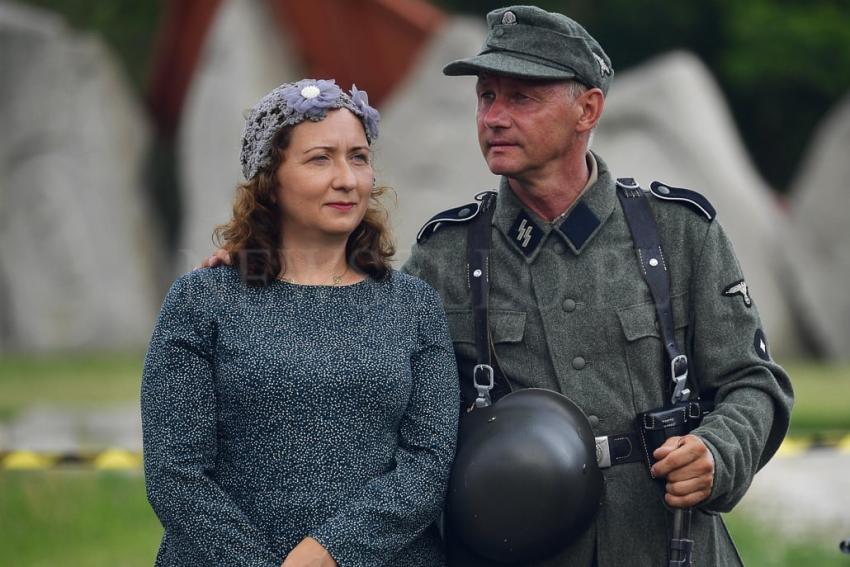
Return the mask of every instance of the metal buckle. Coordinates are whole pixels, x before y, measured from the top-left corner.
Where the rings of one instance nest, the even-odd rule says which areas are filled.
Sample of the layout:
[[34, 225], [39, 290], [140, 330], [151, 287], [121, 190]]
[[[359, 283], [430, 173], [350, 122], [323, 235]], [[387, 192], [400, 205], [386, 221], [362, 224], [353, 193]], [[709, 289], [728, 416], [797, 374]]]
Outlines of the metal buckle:
[[[473, 384], [478, 394], [475, 403], [475, 408], [487, 407], [493, 404], [490, 395], [490, 391], [494, 386], [494, 371], [491, 365], [478, 364], [473, 367]], [[487, 376], [487, 383], [480, 383], [478, 379], [479, 370], [484, 372]]]
[[609, 442], [609, 436], [595, 437], [596, 449], [596, 457], [599, 468], [607, 468], [612, 466]]
[[[672, 396], [672, 403], [675, 404], [681, 401], [689, 400], [690, 391], [686, 388], [688, 373], [688, 358], [684, 355], [677, 355], [671, 362], [671, 372], [674, 388]], [[677, 365], [681, 365], [682, 371], [677, 374]]]

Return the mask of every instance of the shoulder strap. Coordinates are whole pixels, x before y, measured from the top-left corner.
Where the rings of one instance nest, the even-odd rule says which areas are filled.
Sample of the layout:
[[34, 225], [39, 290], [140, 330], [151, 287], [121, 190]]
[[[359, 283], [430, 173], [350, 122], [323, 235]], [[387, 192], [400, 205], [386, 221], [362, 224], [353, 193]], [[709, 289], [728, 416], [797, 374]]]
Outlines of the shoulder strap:
[[632, 237], [641, 269], [650, 290], [656, 309], [661, 336], [670, 365], [673, 390], [671, 403], [675, 404], [688, 399], [690, 392], [686, 387], [688, 371], [688, 360], [678, 347], [675, 340], [673, 316], [670, 298], [670, 288], [668, 272], [658, 234], [658, 228], [644, 192], [633, 178], [617, 179], [617, 194], [623, 209]]
[[440, 228], [452, 224], [467, 223], [473, 220], [481, 211], [482, 202], [481, 195], [487, 192], [476, 195], [476, 201], [471, 203], [443, 211], [435, 215], [422, 226], [417, 235], [417, 242], [420, 243], [424, 242]]
[[468, 224], [467, 237], [467, 257], [468, 261], [467, 276], [471, 294], [477, 362], [473, 370], [473, 381], [477, 394], [475, 407], [485, 407], [492, 404], [490, 393], [494, 385], [494, 372], [491, 362], [490, 342], [488, 318], [489, 280], [490, 226], [495, 207], [496, 193], [488, 191], [475, 196], [480, 204], [475, 219]]

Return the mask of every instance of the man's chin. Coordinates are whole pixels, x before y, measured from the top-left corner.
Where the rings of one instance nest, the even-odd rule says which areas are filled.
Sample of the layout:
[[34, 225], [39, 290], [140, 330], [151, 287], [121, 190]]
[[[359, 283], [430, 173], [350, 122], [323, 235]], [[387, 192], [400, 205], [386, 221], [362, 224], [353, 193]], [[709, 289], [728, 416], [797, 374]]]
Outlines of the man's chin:
[[517, 173], [520, 169], [515, 164], [507, 163], [503, 160], [497, 159], [492, 159], [487, 161], [488, 168], [494, 175], [507, 176], [511, 176]]

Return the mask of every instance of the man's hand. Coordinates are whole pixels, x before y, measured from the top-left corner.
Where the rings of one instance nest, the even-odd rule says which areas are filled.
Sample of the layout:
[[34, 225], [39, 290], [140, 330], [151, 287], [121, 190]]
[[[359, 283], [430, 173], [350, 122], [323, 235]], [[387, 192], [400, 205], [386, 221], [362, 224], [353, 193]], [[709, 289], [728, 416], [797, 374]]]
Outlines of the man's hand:
[[290, 552], [284, 560], [281, 567], [337, 567], [337, 563], [326, 549], [316, 540], [310, 537], [306, 537]]
[[212, 255], [204, 259], [200, 265], [195, 269], [204, 268], [210, 268], [222, 265], [232, 265], [231, 257], [225, 249], [220, 248], [215, 250]]
[[714, 459], [712, 453], [699, 437], [691, 434], [682, 437], [676, 436], [668, 438], [663, 445], [654, 451], [653, 456], [657, 461], [650, 471], [655, 478], [667, 478], [665, 501], [670, 507], [685, 508], [693, 507], [707, 499], [710, 495], [714, 478]]

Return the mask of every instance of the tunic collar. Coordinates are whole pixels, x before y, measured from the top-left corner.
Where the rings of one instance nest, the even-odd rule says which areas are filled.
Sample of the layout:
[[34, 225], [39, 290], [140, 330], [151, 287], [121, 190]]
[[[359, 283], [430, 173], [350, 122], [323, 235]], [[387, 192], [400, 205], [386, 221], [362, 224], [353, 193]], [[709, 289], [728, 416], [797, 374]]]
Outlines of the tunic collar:
[[567, 212], [550, 224], [525, 207], [510, 187], [507, 178], [503, 177], [500, 184], [499, 195], [492, 223], [506, 238], [517, 252], [524, 256], [527, 262], [532, 262], [550, 234], [563, 240], [572, 254], [579, 255], [598, 232], [613, 210], [616, 200], [615, 185], [607, 166], [596, 154], [591, 154], [597, 165], [597, 180], [587, 187]]

